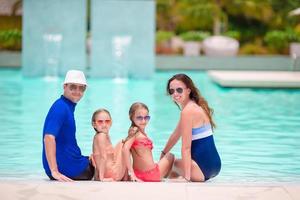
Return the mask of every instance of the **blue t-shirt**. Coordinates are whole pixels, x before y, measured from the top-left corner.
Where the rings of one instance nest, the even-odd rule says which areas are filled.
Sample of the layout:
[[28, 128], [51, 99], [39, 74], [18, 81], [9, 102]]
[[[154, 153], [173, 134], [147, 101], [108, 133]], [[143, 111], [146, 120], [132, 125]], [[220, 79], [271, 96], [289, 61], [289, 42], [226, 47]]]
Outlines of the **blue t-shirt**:
[[[87, 167], [89, 163], [88, 158], [82, 155], [79, 147], [77, 143], [75, 135], [76, 131], [76, 128], [74, 116], [74, 112], [76, 104], [66, 98], [62, 95], [59, 99], [54, 102], [49, 111], [45, 120], [43, 131], [43, 139], [46, 133], [55, 136], [56, 144], [56, 156], [58, 168], [59, 172], [69, 177], [75, 177], [81, 174]], [[42, 156], [43, 162], [43, 166], [47, 175], [51, 177], [51, 172], [46, 158], [44, 142], [43, 143], [43, 151]]]

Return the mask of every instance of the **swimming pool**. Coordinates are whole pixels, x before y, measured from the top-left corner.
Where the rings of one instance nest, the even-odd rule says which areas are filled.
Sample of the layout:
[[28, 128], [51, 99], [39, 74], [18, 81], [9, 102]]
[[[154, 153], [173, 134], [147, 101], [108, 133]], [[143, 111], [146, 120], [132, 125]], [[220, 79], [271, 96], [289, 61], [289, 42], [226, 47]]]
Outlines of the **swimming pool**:
[[[214, 138], [222, 160], [222, 169], [220, 175], [211, 182], [246, 182], [268, 183], [279, 182], [300, 183], [300, 90], [237, 89], [221, 88], [212, 82], [205, 72], [193, 71], [185, 71], [193, 79], [215, 111], [215, 118], [217, 125]], [[50, 83], [41, 78], [22, 78], [20, 70], [0, 69], [0, 179], [47, 178], [44, 174], [41, 161], [42, 135], [43, 122], [49, 108], [62, 92], [62, 79]], [[85, 155], [90, 155], [94, 132], [91, 127], [90, 120], [93, 111], [100, 107], [104, 107], [110, 110], [113, 118], [113, 126], [111, 132], [113, 144], [125, 137], [129, 126], [128, 113], [129, 106], [136, 101], [142, 101], [149, 106], [151, 118], [147, 131], [154, 142], [154, 154], [156, 161], [168, 137], [177, 123], [179, 111], [166, 94], [165, 87], [168, 78], [180, 71], [168, 71], [166, 72], [156, 72], [153, 80], [130, 80], [125, 84], [116, 84], [112, 79], [88, 79], [89, 86], [84, 97], [78, 105], [75, 114], [77, 125], [77, 137], [78, 143]], [[172, 150], [176, 155], [180, 155], [180, 144]]]

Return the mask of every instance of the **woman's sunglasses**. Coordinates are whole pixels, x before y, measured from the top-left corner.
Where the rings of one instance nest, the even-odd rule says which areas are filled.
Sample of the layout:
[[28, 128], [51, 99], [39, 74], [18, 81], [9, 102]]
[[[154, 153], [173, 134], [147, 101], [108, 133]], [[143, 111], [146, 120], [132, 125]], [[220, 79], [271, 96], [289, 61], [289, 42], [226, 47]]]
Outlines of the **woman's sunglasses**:
[[97, 120], [97, 122], [96, 120], [97, 124], [105, 124], [103, 123], [107, 124], [110, 124], [111, 122], [111, 120]]
[[148, 115], [146, 116], [138, 116], [137, 115], [136, 120], [141, 121], [143, 120], [148, 121], [150, 120], [150, 116]]
[[183, 88], [179, 87], [175, 89], [169, 89], [169, 94], [172, 95], [176, 92], [175, 91], [179, 94], [182, 94], [183, 92]]

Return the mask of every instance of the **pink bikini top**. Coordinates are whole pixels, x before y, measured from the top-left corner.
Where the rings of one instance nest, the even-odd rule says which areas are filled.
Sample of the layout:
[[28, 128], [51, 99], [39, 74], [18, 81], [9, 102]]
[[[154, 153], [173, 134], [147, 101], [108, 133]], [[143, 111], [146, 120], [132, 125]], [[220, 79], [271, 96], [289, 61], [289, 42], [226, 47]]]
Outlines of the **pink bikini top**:
[[145, 137], [144, 138], [140, 138], [135, 140], [132, 145], [131, 148], [145, 147], [151, 149], [152, 151], [153, 147], [153, 144], [151, 140], [149, 138]]

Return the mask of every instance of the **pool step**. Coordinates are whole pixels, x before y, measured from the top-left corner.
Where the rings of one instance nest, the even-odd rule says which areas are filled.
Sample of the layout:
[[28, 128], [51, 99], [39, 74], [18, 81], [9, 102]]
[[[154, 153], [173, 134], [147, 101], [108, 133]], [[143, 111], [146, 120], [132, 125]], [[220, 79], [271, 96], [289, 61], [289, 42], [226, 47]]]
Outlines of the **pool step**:
[[224, 87], [241, 87], [270, 88], [300, 88], [300, 71], [233, 71], [213, 70], [209, 70], [208, 73], [211, 79], [220, 85]]

